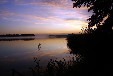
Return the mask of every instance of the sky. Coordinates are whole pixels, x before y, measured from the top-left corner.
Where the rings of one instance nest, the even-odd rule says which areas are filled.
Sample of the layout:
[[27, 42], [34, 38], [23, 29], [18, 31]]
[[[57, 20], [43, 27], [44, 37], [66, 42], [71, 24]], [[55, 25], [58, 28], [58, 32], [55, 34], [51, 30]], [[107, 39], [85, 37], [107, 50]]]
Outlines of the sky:
[[73, 8], [73, 2], [70, 0], [0, 0], [0, 34], [19, 34], [23, 33], [28, 34], [26, 33], [41, 34], [62, 34], [77, 33], [81, 32], [81, 28], [84, 27], [86, 27], [88, 22], [87, 20], [91, 14], [90, 12], [87, 12], [87, 8], [86, 7], [78, 8]]

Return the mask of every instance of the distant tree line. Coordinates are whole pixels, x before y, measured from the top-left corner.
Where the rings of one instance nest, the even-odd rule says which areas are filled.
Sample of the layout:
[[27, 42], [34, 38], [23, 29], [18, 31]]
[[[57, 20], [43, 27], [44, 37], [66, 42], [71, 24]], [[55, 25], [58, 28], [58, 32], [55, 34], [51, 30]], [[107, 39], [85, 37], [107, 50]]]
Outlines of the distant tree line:
[[0, 35], [0, 37], [16, 37], [29, 36], [36, 36], [33, 34], [3, 34], [5, 35]]
[[68, 36], [66, 35], [49, 35], [50, 38], [55, 38], [53, 37], [58, 38], [64, 38]]

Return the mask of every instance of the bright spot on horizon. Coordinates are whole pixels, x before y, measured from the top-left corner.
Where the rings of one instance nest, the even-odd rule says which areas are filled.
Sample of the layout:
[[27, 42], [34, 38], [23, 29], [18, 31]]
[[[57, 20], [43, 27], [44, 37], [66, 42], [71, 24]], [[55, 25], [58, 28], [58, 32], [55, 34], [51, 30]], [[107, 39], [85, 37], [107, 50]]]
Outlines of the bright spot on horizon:
[[43, 34], [57, 34], [66, 33], [64, 34], [73, 33], [78, 33], [80, 32], [82, 27], [87, 25], [87, 19], [91, 13], [87, 12], [87, 8], [83, 7], [84, 8], [73, 8], [73, 2], [70, 0], [0, 0], [0, 34], [17, 34], [26, 33]]

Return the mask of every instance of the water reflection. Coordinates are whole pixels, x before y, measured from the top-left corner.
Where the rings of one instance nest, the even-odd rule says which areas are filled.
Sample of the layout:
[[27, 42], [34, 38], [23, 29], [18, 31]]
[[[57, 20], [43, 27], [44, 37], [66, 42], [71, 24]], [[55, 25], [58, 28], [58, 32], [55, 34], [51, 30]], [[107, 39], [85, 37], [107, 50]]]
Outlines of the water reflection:
[[[34, 65], [33, 60], [34, 57], [38, 57], [36, 58], [40, 59], [40, 65], [43, 66], [47, 65], [48, 60], [52, 59], [56, 59], [56, 58], [60, 60], [60, 59], [64, 58], [69, 59], [69, 56], [71, 56], [66, 45], [67, 43], [65, 39], [65, 38], [48, 38], [44, 39], [39, 39], [24, 41], [20, 40], [14, 41], [0, 41], [0, 71], [1, 75], [5, 76], [6, 74], [7, 76], [11, 74], [11, 69], [16, 69], [22, 71], [20, 72], [24, 72], [26, 69], [28, 72], [28, 67]], [[41, 48], [39, 49], [41, 50], [37, 49], [37, 47], [40, 42], [41, 44]]]

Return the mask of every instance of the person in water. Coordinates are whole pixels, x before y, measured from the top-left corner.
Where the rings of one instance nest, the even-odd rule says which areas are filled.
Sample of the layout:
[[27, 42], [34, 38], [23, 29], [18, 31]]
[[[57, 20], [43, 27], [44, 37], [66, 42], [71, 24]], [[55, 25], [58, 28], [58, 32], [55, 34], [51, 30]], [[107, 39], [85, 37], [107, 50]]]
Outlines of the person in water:
[[40, 42], [38, 45], [38, 50], [40, 50], [41, 46]]

